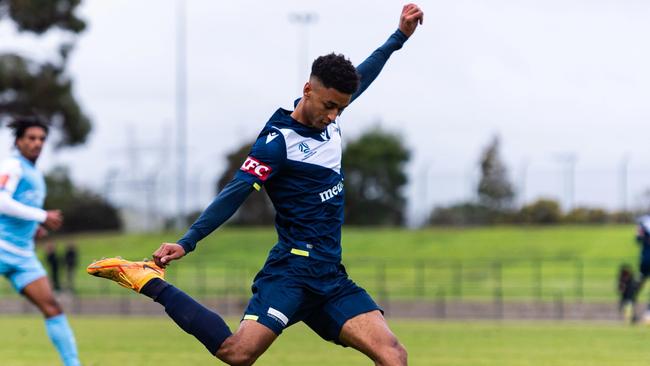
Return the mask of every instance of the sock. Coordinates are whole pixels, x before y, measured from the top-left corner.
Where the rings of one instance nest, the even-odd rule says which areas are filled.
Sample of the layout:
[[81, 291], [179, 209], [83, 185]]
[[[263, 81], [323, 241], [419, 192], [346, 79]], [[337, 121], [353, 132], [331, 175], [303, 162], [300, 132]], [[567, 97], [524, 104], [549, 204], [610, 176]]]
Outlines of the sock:
[[47, 333], [58, 352], [65, 366], [79, 366], [81, 365], [78, 359], [77, 347], [74, 335], [69, 325], [65, 314], [62, 314], [46, 319], [45, 322]]
[[151, 298], [155, 301], [159, 295], [165, 288], [169, 286], [167, 282], [159, 278], [154, 278], [149, 281], [141, 288], [140, 293], [145, 295]]
[[[186, 332], [192, 335], [204, 345], [212, 355], [215, 355], [221, 345], [232, 333], [227, 325], [219, 315], [206, 308], [177, 288], [159, 279], [155, 279], [149, 282], [141, 289], [141, 293], [153, 298], [154, 301], [164, 306], [166, 312], [176, 323], [180, 327]], [[158, 283], [154, 283], [148, 288], [149, 284], [157, 280], [165, 284], [164, 287]]]

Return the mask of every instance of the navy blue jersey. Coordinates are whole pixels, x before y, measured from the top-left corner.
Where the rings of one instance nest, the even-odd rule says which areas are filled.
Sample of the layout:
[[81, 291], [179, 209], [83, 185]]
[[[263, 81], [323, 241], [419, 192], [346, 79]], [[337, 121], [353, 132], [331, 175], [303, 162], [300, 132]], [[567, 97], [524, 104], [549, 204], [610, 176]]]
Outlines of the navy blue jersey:
[[338, 120], [333, 121], [323, 130], [317, 130], [306, 126], [293, 119], [290, 111], [279, 109], [272, 116], [260, 133], [248, 157], [234, 178], [249, 182], [253, 185], [264, 185], [276, 211], [276, 227], [278, 234], [279, 244], [315, 258], [328, 261], [339, 261], [341, 257], [340, 239], [343, 220], [344, 196], [344, 181], [341, 169], [341, 131]]

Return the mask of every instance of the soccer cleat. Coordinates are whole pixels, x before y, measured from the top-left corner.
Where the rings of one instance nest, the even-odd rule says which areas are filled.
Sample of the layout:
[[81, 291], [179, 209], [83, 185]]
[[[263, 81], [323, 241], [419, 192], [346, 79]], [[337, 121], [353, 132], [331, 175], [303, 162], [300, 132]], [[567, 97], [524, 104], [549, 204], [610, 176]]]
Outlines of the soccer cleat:
[[87, 273], [94, 276], [106, 278], [116, 282], [123, 287], [132, 289], [139, 292], [146, 283], [155, 278], [159, 278], [164, 280], [164, 270], [158, 266], [152, 261], [147, 260], [136, 262], [125, 260], [120, 257], [115, 257], [98, 260], [92, 263], [87, 268]]

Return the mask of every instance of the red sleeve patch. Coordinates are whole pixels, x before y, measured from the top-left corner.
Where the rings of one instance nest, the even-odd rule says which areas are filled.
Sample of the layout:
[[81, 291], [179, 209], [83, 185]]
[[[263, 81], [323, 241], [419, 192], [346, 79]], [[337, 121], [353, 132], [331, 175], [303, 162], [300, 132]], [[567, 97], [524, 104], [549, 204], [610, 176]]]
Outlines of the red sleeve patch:
[[0, 176], [0, 188], [5, 188], [5, 186], [9, 179], [9, 175], [5, 174]]
[[242, 165], [240, 169], [241, 170], [257, 177], [262, 181], [265, 181], [270, 175], [272, 171], [272, 168], [249, 156]]

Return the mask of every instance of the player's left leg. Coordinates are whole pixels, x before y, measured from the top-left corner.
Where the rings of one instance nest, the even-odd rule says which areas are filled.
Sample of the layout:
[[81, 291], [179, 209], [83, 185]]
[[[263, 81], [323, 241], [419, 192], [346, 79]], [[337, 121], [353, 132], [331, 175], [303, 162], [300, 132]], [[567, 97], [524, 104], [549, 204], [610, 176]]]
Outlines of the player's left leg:
[[376, 310], [366, 313], [360, 314], [349, 320], [343, 325], [339, 338], [341, 343], [359, 350], [370, 358], [379, 366], [403, 366], [407, 365], [407, 352], [392, 332], [389, 327], [380, 311]]
[[80, 365], [75, 338], [64, 313], [61, 307], [55, 298], [51, 287], [46, 277], [41, 277], [36, 280], [29, 283], [21, 290], [22, 294], [34, 304], [44, 314], [47, 333], [58, 352], [65, 366], [76, 366]]
[[352, 347], [362, 352], [374, 361], [376, 365], [402, 366], [407, 364], [407, 352], [389, 328], [379, 307], [364, 289], [358, 286], [349, 279], [343, 265], [338, 266], [335, 280], [322, 282], [320, 288], [325, 293], [326, 299], [322, 305], [303, 320], [307, 325], [324, 339], [339, 344]]

